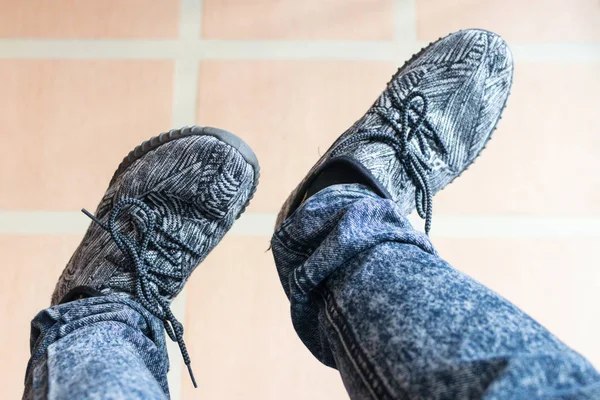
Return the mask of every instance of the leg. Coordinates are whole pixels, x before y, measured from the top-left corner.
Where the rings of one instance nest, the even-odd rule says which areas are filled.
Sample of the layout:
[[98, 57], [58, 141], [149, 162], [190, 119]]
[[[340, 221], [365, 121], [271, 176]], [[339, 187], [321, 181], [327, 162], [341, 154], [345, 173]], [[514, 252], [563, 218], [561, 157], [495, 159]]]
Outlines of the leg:
[[178, 345], [194, 386], [195, 382], [190, 357], [185, 344], [183, 326], [171, 311], [171, 304], [197, 266], [219, 242], [248, 205], [258, 184], [258, 160], [248, 145], [229, 132], [209, 127], [188, 127], [166, 132], [143, 143], [130, 152], [117, 169], [94, 215], [84, 210], [93, 222], [57, 282], [50, 308], [40, 313], [32, 324], [32, 355], [26, 376], [25, 398], [129, 398], [152, 399], [169, 397], [166, 378], [168, 365], [163, 329]]
[[383, 199], [362, 185], [337, 185], [328, 188], [311, 197], [279, 227], [272, 240], [272, 247], [281, 281], [291, 302], [293, 323], [303, 342], [320, 361], [338, 369], [352, 398], [394, 399], [401, 398], [600, 398], [600, 376], [585, 359], [567, 347], [537, 323], [509, 302], [453, 268], [438, 256], [426, 236], [414, 230], [403, 216], [402, 210], [392, 201]]
[[169, 367], [162, 322], [134, 301], [121, 296], [111, 295], [78, 300], [41, 311], [32, 322], [31, 351], [32, 355], [28, 366], [24, 399], [59, 399], [63, 398], [86, 399], [95, 398], [166, 399], [169, 395], [166, 376]]

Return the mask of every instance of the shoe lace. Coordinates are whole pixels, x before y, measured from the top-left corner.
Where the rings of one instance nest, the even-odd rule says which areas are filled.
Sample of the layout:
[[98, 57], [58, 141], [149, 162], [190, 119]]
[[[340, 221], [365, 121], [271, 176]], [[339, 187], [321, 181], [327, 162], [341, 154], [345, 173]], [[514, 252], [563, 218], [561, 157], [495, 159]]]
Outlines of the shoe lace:
[[[393, 107], [373, 106], [369, 112], [379, 116], [388, 123], [393, 131], [383, 131], [379, 128], [370, 128], [364, 129], [346, 139], [331, 153], [334, 157], [345, 147], [366, 140], [373, 140], [385, 142], [394, 149], [406, 171], [407, 175], [416, 188], [415, 196], [417, 213], [425, 222], [425, 232], [429, 234], [432, 217], [432, 199], [433, 195], [430, 180], [431, 164], [424, 158], [428, 148], [427, 139], [433, 141], [441, 154], [447, 154], [447, 150], [440, 137], [427, 118], [429, 102], [426, 96], [418, 91], [413, 91], [403, 101], [392, 95], [388, 96]], [[413, 138], [417, 139], [418, 146], [410, 145]], [[399, 117], [395, 116], [399, 111]]]
[[[169, 300], [160, 294], [160, 290], [169, 295], [173, 296], [177, 294], [178, 285], [169, 286], [163, 281], [167, 278], [183, 281], [187, 275], [179, 268], [168, 270], [163, 267], [157, 266], [149, 253], [150, 248], [154, 250], [168, 262], [173, 267], [180, 267], [180, 262], [168, 251], [186, 251], [195, 256], [201, 256], [198, 252], [159, 225], [157, 220], [160, 216], [145, 203], [135, 198], [124, 198], [117, 203], [110, 214], [106, 224], [85, 209], [81, 211], [90, 218], [103, 229], [111, 234], [113, 240], [122, 252], [128, 259], [136, 274], [135, 291], [135, 297], [146, 309], [162, 321], [169, 337], [178, 344], [185, 363], [188, 369], [193, 385], [197, 387], [191, 366], [191, 361], [183, 337], [184, 328], [171, 311]], [[145, 217], [142, 221], [132, 218], [139, 233], [139, 241], [118, 231], [117, 216], [128, 209], [130, 213], [133, 208], [140, 209]], [[160, 234], [165, 240], [159, 242], [157, 238]]]

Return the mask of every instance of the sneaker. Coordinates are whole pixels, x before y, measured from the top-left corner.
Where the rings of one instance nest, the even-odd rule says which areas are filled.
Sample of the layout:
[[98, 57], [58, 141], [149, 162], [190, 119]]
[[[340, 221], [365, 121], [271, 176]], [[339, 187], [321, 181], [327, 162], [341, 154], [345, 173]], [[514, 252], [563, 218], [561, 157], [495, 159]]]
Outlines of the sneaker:
[[[513, 60], [507, 45], [498, 35], [487, 31], [473, 29], [454, 33], [431, 44], [410, 59], [392, 78], [386, 88], [366, 114], [336, 140], [285, 202], [277, 218], [277, 227], [310, 195], [328, 185], [339, 183], [349, 183], [348, 174], [355, 178], [349, 181], [366, 184], [383, 197], [395, 201], [406, 216], [416, 208], [419, 216], [425, 220], [425, 231], [429, 233], [432, 215], [432, 197], [457, 177], [477, 158], [491, 137], [507, 101], [513, 77]], [[343, 178], [338, 171], [344, 171]]]
[[259, 175], [259, 166], [256, 156], [247, 144], [229, 132], [213, 128], [193, 127], [165, 132], [145, 142], [130, 152], [117, 169], [94, 215], [83, 210], [93, 221], [59, 279], [52, 297], [53, 305], [92, 295], [116, 293], [133, 298], [163, 322], [170, 338], [178, 343], [195, 386], [189, 358], [183, 339], [183, 328], [170, 310], [170, 303], [181, 290], [195, 268], [221, 240], [233, 223], [245, 210], [257, 187]]

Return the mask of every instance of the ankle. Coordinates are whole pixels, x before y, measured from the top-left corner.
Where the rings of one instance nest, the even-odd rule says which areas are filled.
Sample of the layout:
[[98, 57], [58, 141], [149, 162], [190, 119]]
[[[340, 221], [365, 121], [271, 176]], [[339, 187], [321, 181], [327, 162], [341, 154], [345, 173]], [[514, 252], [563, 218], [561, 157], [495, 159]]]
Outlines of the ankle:
[[385, 198], [389, 198], [387, 191], [372, 175], [359, 164], [350, 159], [344, 158], [337, 158], [326, 164], [317, 172], [315, 177], [306, 190], [303, 198], [303, 202], [320, 191], [330, 186], [344, 184], [357, 184], [365, 186], [380, 196]]
[[93, 288], [86, 286], [79, 286], [72, 289], [64, 295], [58, 304], [63, 304], [78, 300], [84, 299], [86, 298], [102, 296], [103, 294], [99, 291]]

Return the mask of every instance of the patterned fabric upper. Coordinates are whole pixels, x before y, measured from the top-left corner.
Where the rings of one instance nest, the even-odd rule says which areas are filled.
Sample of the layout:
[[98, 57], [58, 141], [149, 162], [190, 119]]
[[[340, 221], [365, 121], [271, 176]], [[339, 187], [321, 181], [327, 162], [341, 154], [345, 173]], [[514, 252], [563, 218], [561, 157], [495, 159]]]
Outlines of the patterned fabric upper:
[[[144, 285], [142, 293], [156, 292], [168, 302], [179, 293], [192, 271], [218, 243], [245, 207], [253, 190], [255, 178], [253, 169], [236, 149], [212, 136], [188, 136], [164, 144], [133, 163], [111, 184], [96, 211], [97, 223], [91, 224], [83, 240], [60, 277], [52, 298], [52, 305], [57, 304], [68, 291], [77, 286], [89, 286], [104, 293], [119, 292], [139, 297], [139, 284]], [[138, 267], [145, 268], [145, 282], [140, 283]]]
[[290, 196], [279, 213], [277, 227], [293, 212], [307, 180], [326, 163], [338, 157], [350, 158], [362, 164], [407, 215], [416, 208], [420, 216], [426, 219], [425, 231], [429, 231], [432, 209], [431, 198], [469, 166], [483, 149], [490, 138], [506, 102], [512, 81], [513, 63], [511, 54], [505, 42], [495, 34], [480, 30], [465, 30], [450, 35], [430, 45], [399, 70], [368, 112], [338, 139], [313, 168], [305, 180]]
[[193, 270], [219, 242], [246, 206], [257, 184], [257, 173], [237, 149], [209, 134], [182, 137], [163, 144], [136, 160], [114, 179], [99, 205], [95, 215], [83, 210], [93, 222], [62, 274], [52, 297], [52, 305], [58, 304], [70, 290], [82, 286], [91, 288], [106, 294], [116, 293], [135, 299], [147, 310], [162, 321], [169, 337], [178, 344], [194, 385], [197, 386], [191, 367], [191, 362], [183, 337], [183, 327], [170, 310], [170, 302], [182, 289]]

